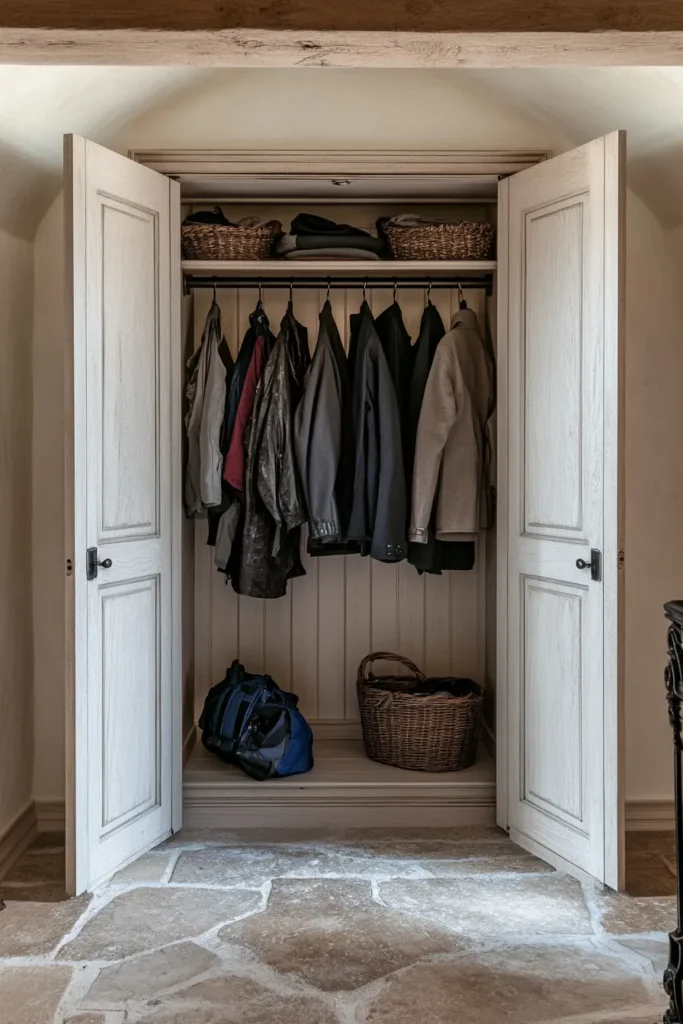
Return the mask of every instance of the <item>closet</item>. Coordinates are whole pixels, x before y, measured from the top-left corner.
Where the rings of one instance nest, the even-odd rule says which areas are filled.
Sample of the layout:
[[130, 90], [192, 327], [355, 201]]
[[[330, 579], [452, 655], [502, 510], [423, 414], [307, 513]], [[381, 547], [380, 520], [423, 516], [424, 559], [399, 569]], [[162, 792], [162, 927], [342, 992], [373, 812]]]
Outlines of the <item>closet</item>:
[[[67, 271], [71, 318], [67, 374], [67, 559], [67, 797], [69, 884], [74, 892], [90, 887], [179, 827], [340, 828], [501, 824], [523, 845], [554, 862], [618, 885], [620, 869], [618, 617], [619, 485], [619, 346], [624, 139], [616, 134], [549, 161], [529, 153], [132, 153], [128, 160], [74, 136], [66, 139]], [[303, 559], [307, 575], [289, 582], [286, 597], [268, 601], [237, 595], [214, 566], [205, 520], [187, 520], [182, 501], [185, 363], [197, 346], [214, 293], [222, 313], [223, 332], [234, 357], [260, 293], [274, 333], [290, 299], [313, 347], [327, 289], [343, 343], [365, 292], [375, 316], [396, 298], [413, 341], [428, 294], [448, 327], [462, 293], [496, 350], [498, 383], [498, 467], [496, 528], [477, 537], [474, 569], [421, 577], [408, 562], [387, 564], [352, 555]], [[379, 216], [417, 210], [448, 219], [485, 219], [497, 227], [497, 253], [486, 261], [180, 261], [180, 222], [188, 212], [216, 204], [287, 223], [304, 209], [370, 229]], [[483, 746], [473, 768], [441, 775], [406, 772], [368, 761], [362, 748], [355, 691], [356, 670], [363, 656], [376, 649], [399, 651], [431, 673], [470, 676], [486, 688], [487, 710]], [[208, 687], [220, 680], [234, 657], [296, 692], [314, 731], [316, 766], [309, 775], [257, 784], [205, 753], [194, 729]], [[592, 573], [576, 565], [598, 550]]]

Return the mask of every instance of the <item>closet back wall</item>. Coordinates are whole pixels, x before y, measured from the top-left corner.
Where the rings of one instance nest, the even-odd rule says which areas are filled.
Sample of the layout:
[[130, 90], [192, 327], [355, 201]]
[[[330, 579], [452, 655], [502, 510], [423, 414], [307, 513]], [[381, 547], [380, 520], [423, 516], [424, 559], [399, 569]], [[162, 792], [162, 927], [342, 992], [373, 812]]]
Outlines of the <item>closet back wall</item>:
[[[237, 657], [252, 671], [268, 671], [282, 687], [293, 689], [300, 697], [302, 710], [314, 722], [326, 723], [327, 736], [355, 734], [358, 715], [355, 685], [358, 663], [373, 650], [396, 651], [410, 658], [430, 674], [452, 673], [485, 682], [485, 544], [480, 543], [474, 571], [421, 576], [406, 562], [390, 565], [357, 556], [304, 558], [307, 575], [290, 583], [287, 596], [270, 602], [237, 595], [212, 565], [212, 549], [206, 547], [206, 521], [196, 523], [195, 597], [195, 695], [198, 714], [208, 688], [222, 677], [232, 658]], [[225, 336], [235, 356], [257, 298], [256, 289], [218, 290]], [[294, 314], [308, 329], [311, 352], [316, 343], [318, 313], [325, 300], [325, 288], [294, 290]], [[338, 289], [331, 292], [331, 303], [343, 342], [348, 349], [348, 316], [359, 309], [363, 297], [360, 289]], [[397, 296], [410, 337], [415, 340], [425, 302], [424, 291], [399, 289]], [[290, 294], [287, 288], [264, 291], [264, 306], [276, 334]], [[458, 308], [457, 290], [433, 290], [432, 299], [448, 328], [452, 311]], [[197, 291], [195, 299], [195, 329], [198, 342], [212, 296], [210, 291]], [[391, 288], [367, 292], [372, 309], [377, 314], [393, 301]], [[482, 290], [465, 290], [467, 300], [484, 325], [486, 298]]]

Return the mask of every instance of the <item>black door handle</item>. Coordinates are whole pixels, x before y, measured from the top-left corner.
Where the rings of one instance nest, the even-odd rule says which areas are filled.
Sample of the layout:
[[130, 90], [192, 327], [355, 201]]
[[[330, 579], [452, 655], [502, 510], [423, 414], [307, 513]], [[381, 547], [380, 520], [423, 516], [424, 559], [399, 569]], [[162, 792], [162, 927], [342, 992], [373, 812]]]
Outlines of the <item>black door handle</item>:
[[600, 581], [602, 577], [601, 570], [601, 552], [597, 549], [591, 549], [591, 560], [588, 562], [582, 558], [578, 558], [575, 563], [577, 568], [581, 570], [590, 569], [591, 573], [591, 579], [594, 581]]
[[111, 558], [106, 558], [102, 561], [98, 561], [98, 554], [96, 546], [86, 550], [86, 571], [88, 580], [92, 580], [96, 578], [98, 574], [98, 567], [105, 569], [111, 568], [113, 563]]

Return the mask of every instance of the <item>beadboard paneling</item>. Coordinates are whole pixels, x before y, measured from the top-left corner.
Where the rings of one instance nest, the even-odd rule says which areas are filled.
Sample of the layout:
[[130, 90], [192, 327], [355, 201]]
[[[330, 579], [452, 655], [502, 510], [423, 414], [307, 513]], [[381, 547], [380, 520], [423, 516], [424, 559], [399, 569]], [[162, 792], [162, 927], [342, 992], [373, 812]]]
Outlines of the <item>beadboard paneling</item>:
[[[485, 558], [485, 543], [480, 543], [474, 571], [422, 577], [406, 561], [392, 566], [356, 556], [315, 558], [302, 557], [307, 575], [291, 582], [286, 598], [269, 601], [237, 596], [212, 565], [213, 550], [206, 546], [207, 523], [200, 519], [195, 525], [196, 665], [196, 710], [199, 715], [207, 689], [221, 678], [235, 656], [251, 671], [268, 671], [282, 687], [298, 693], [302, 710], [313, 722], [357, 721], [358, 716], [355, 689], [356, 671], [361, 660], [371, 650], [392, 650], [408, 656], [430, 674], [454, 673], [484, 682]], [[226, 338], [235, 356], [257, 297], [255, 289], [218, 291]], [[318, 313], [325, 299], [325, 290], [297, 289], [294, 293], [295, 316], [307, 327], [312, 351], [316, 343]], [[342, 339], [348, 345], [348, 316], [358, 309], [363, 296], [358, 289], [332, 290], [331, 301]], [[398, 288], [398, 297], [409, 333], [415, 340], [425, 299], [424, 292]], [[287, 287], [262, 293], [272, 328], [276, 333], [289, 297]], [[432, 297], [447, 327], [458, 300], [456, 291], [433, 290]], [[195, 305], [196, 336], [199, 341], [212, 293], [197, 291]], [[368, 299], [376, 314], [393, 301], [391, 290], [368, 291]], [[485, 312], [484, 292], [466, 289], [467, 301], [483, 320]]]

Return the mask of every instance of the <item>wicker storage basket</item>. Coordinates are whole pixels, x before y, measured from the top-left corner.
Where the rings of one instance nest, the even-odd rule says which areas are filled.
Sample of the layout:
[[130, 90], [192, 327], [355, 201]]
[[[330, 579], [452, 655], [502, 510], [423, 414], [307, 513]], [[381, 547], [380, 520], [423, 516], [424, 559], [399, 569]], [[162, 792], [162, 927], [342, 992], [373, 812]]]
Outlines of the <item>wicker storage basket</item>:
[[384, 225], [383, 230], [389, 242], [393, 254], [396, 259], [413, 260], [484, 260], [491, 254], [494, 232], [493, 225], [482, 222], [461, 221], [456, 223], [407, 227]]
[[184, 258], [194, 260], [265, 260], [271, 256], [274, 242], [281, 233], [282, 227], [278, 221], [272, 221], [256, 227], [251, 227], [215, 224], [203, 224], [191, 223], [182, 225], [182, 246]]
[[[461, 697], [411, 694], [409, 690], [426, 678], [410, 659], [392, 653], [378, 652], [368, 655], [358, 668], [357, 689], [364, 742], [368, 756], [374, 760], [401, 768], [434, 772], [455, 771], [469, 767], [475, 760], [481, 724], [483, 697], [481, 687], [467, 680], [469, 692]], [[395, 661], [411, 671], [413, 676], [375, 677], [370, 668], [375, 660]]]

